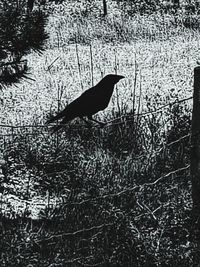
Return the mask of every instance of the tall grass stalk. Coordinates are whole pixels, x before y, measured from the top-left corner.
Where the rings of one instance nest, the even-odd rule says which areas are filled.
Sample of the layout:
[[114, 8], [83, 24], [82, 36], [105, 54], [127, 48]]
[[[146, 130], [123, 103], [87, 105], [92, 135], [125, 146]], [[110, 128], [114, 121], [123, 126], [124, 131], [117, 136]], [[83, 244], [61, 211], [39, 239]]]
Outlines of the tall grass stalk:
[[[119, 92], [117, 84], [116, 83], [115, 89], [116, 87], [116, 98], [118, 110], [118, 114], [121, 115], [121, 114], [120, 99], [119, 101], [120, 97]], [[119, 67], [117, 56], [117, 51], [115, 48], [114, 54], [115, 62], [114, 71], [115, 69], [115, 73], [117, 76], [118, 72], [118, 65]]]
[[[141, 70], [140, 68], [139, 75], [140, 79], [139, 80], [139, 94], [138, 105], [137, 114], [141, 114], [140, 113], [140, 108], [142, 96], [142, 79]], [[138, 115], [136, 121], [136, 133], [137, 131], [137, 130], [139, 126], [139, 122], [140, 116]]]
[[78, 68], [79, 78], [82, 91], [83, 91], [82, 77], [81, 72], [81, 68], [79, 54], [78, 47], [78, 43], [75, 44], [76, 52], [77, 62]]
[[93, 60], [92, 45], [91, 43], [90, 45], [90, 58], [91, 72], [91, 82], [92, 88], [94, 85], [94, 71]]
[[134, 80], [132, 92], [133, 105], [132, 110], [134, 116], [135, 113], [135, 102], [136, 94], [137, 78], [137, 66], [136, 53], [134, 53]]
[[[59, 102], [61, 102], [60, 97], [60, 88], [58, 83], [57, 90], [57, 115], [60, 111], [60, 107], [61, 103]], [[59, 146], [59, 133], [60, 132], [56, 131], [56, 143], [57, 149]], [[56, 121], [56, 126], [57, 128], [59, 123], [57, 119]]]

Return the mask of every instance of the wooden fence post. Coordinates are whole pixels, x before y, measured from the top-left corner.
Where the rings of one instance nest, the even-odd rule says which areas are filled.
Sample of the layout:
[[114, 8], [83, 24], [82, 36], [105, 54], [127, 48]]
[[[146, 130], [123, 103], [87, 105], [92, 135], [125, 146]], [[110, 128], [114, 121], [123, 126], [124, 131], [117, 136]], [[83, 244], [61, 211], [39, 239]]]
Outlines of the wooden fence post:
[[107, 4], [106, 0], [103, 0], [103, 13], [104, 17], [107, 16]]
[[194, 85], [193, 102], [192, 123], [191, 145], [191, 173], [192, 189], [193, 211], [194, 215], [200, 216], [200, 66], [199, 66], [194, 69]]

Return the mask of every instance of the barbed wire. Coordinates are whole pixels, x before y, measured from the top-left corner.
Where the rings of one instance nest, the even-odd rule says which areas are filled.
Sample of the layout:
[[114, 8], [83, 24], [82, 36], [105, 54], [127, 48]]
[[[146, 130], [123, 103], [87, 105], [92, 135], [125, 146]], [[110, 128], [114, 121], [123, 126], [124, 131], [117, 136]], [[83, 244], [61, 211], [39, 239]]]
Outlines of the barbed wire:
[[[123, 124], [131, 120], [135, 117], [142, 117], [160, 112], [162, 112], [163, 109], [168, 107], [169, 106], [173, 106], [173, 105], [182, 103], [187, 101], [193, 99], [193, 96], [191, 96], [180, 100], [176, 100], [174, 101], [161, 106], [155, 110], [151, 111], [148, 111], [140, 113], [132, 114], [125, 114], [106, 122], [105, 121], [105, 126], [103, 126], [103, 128], [106, 128], [111, 126]], [[56, 124], [49, 125], [47, 124], [40, 124], [32, 125], [34, 124], [22, 125], [14, 125], [4, 124], [0, 124], [0, 127], [5, 128], [17, 129], [24, 128], [51, 128], [52, 126], [56, 126]], [[70, 124], [70, 130], [72, 128], [80, 128], [80, 123], [79, 125], [75, 124]], [[95, 126], [93, 125], [88, 126], [87, 124], [83, 124], [81, 125], [82, 127], [84, 126], [87, 128], [96, 127], [96, 124]], [[66, 127], [69, 126], [68, 124], [58, 124], [61, 125], [62, 127]], [[102, 128], [102, 126], [97, 125], [99, 126], [98, 127]], [[121, 120], [126, 119], [125, 121], [124, 121]], [[122, 121], [118, 121], [118, 120], [120, 120]]]
[[43, 238], [42, 240], [38, 240], [36, 241], [37, 243], [47, 241], [49, 241], [55, 238], [71, 237], [74, 236], [78, 235], [82, 233], [87, 233], [92, 231], [95, 230], [101, 229], [105, 227], [112, 226], [113, 224], [113, 223], [111, 224], [103, 224], [96, 226], [94, 226], [90, 228], [85, 228], [72, 232], [65, 233], [49, 236], [51, 237]]
[[[119, 117], [117, 117], [117, 118], [107, 122], [108, 123], [112, 123], [117, 120], [125, 118], [130, 118], [130, 119], [138, 116], [141, 117], [142, 117], [153, 114], [160, 112], [165, 108], [169, 106], [173, 106], [173, 105], [185, 102], [189, 100], [193, 99], [193, 96], [189, 97], [179, 100], [176, 100], [173, 102], [168, 103], [164, 105], [163, 105], [155, 110], [152, 111], [148, 111], [140, 113], [135, 114], [127, 115], [126, 114]], [[122, 121], [121, 123], [123, 123]]]
[[[189, 138], [193, 135], [190, 133], [188, 134], [183, 136], [176, 140], [171, 142], [160, 148], [154, 151], [150, 154], [144, 153], [138, 156], [132, 158], [133, 161], [135, 161], [147, 156], [152, 158], [155, 157], [160, 154], [163, 150], [167, 149], [176, 144], [180, 142], [185, 139]], [[71, 171], [67, 170], [61, 170], [63, 171], [58, 171], [46, 173], [43, 174], [44, 177], [49, 177], [49, 176], [57, 174], [58, 175], [65, 174], [71, 172], [76, 172], [72, 170]], [[40, 164], [41, 166], [53, 164], [53, 165], [58, 164], [65, 164], [65, 161], [57, 161], [55, 162], [51, 162], [49, 163], [43, 162]], [[17, 164], [14, 166], [21, 166], [21, 164]], [[198, 135], [200, 134], [199, 132]]]
[[[145, 187], [154, 186], [165, 179], [172, 175], [174, 175], [180, 172], [188, 170], [190, 167], [190, 165], [185, 165], [187, 166], [172, 171], [156, 179], [155, 181], [134, 186], [135, 187], [125, 189], [117, 193], [112, 194], [108, 194], [98, 197], [85, 200], [84, 200], [80, 202], [75, 202], [64, 204], [60, 210], [64, 209], [68, 206], [82, 206], [82, 205], [97, 201], [98, 200], [102, 200], [119, 197], [119, 196], [138, 190], [141, 192]], [[104, 229], [102, 228], [113, 226], [114, 224], [115, 223], [111, 223], [105, 224], [104, 222], [104, 224], [93, 226], [89, 228], [85, 228], [70, 232], [58, 234], [54, 234], [48, 237], [42, 238], [43, 239], [36, 238], [34, 241], [39, 247], [41, 242], [51, 241], [52, 239], [56, 239], [60, 238], [60, 239], [73, 237], [78, 236], [82, 234], [89, 233], [94, 231]], [[26, 203], [30, 201], [25, 200]], [[52, 215], [55, 214], [53, 211]]]
[[184, 167], [174, 170], [162, 176], [161, 176], [154, 181], [153, 182], [145, 183], [141, 185], [136, 185], [133, 187], [125, 189], [117, 193], [110, 194], [106, 194], [98, 197], [88, 199], [78, 202], [73, 202], [65, 204], [62, 207], [62, 209], [68, 206], [77, 206], [87, 204], [87, 203], [105, 199], [110, 198], [118, 197], [125, 194], [138, 190], [139, 191], [143, 190], [145, 186], [146, 187], [153, 186], [157, 184], [164, 179], [169, 177], [170, 176], [178, 173], [184, 171], [188, 170], [190, 168], [190, 164], [189, 164]]
[[[169, 148], [174, 145], [182, 141], [183, 140], [191, 137], [191, 133], [187, 134], [183, 136], [178, 139], [167, 144], [164, 145], [166, 146], [163, 146], [160, 148], [154, 151], [152, 151], [154, 152], [150, 154], [149, 157], [155, 157], [161, 153], [161, 151], [162, 151]], [[145, 156], [146, 156], [146, 153], [145, 153], [141, 155], [140, 156], [140, 157]]]
[[[84, 200], [80, 202], [74, 202], [65, 204], [61, 207], [63, 208], [67, 206], [78, 205], [82, 205], [84, 204], [102, 199], [112, 198], [120, 196], [136, 190], [141, 190], [145, 187], [148, 186], [152, 186], [156, 184], [165, 178], [182, 171], [189, 169], [190, 165], [186, 166], [170, 172], [160, 177], [153, 182], [149, 183], [145, 183], [141, 185], [135, 185], [134, 187], [125, 189], [117, 193], [109, 194], [105, 194], [105, 195], [94, 198]], [[194, 97], [189, 97], [183, 99], [166, 104], [153, 111], [145, 112], [137, 114], [128, 115], [124, 115], [108, 122], [112, 125], [111, 123], [115, 122], [117, 120], [125, 118], [132, 118], [136, 116], [144, 116], [156, 113], [167, 107], [171, 105], [174, 105], [178, 103], [182, 103], [189, 100], [193, 98]], [[151, 157], [153, 157], [160, 153], [163, 149], [168, 148], [174, 145], [191, 136], [191, 134], [186, 134], [188, 135], [183, 136], [176, 140], [168, 144], [166, 144], [165, 148], [164, 146], [155, 151], [151, 155]], [[46, 128], [53, 127], [50, 125], [23, 125], [19, 126], [7, 125], [0, 124], [0, 127], [7, 127], [12, 129], [25, 128], [30, 128], [28, 127], [35, 128]], [[145, 152], [144, 154], [139, 156], [140, 158], [147, 155]], [[65, 170], [60, 172], [58, 173], [63, 173], [67, 171]], [[124, 123], [123, 120], [122, 122], [118, 122], [118, 124]], [[74, 125], [70, 125], [71, 128]], [[80, 128], [80, 124], [78, 127]]]
[[[170, 143], [166, 144], [160, 148], [156, 150], [152, 151], [154, 152], [150, 154], [150, 155], [145, 152], [142, 154], [133, 158], [133, 160], [137, 160], [147, 156], [152, 158], [157, 156], [158, 155], [164, 150], [169, 148], [175, 144], [176, 144], [187, 138], [191, 137], [191, 133], [190, 133], [186, 135], [185, 135], [174, 141]], [[15, 128], [36, 127], [51, 127], [53, 126], [47, 125], [33, 125], [19, 126], [1, 125], [0, 126], [10, 127]], [[48, 176], [54, 174], [63, 174], [67, 171], [65, 170], [61, 171], [56, 171], [52, 173], [44, 174], [44, 176]], [[187, 101], [193, 98], [194, 97], [187, 97], [189, 98], [182, 99], [178, 102], [180, 103], [181, 102]], [[165, 106], [171, 105], [177, 103], [177, 101], [172, 102], [174, 103], [170, 103], [163, 106], [159, 108], [159, 110], [162, 108], [167, 107]], [[10, 136], [14, 134], [12, 133], [9, 135], [2, 135], [5, 136]], [[54, 164], [61, 163], [59, 162], [54, 162]], [[147, 113], [141, 113], [144, 114], [149, 114], [149, 112]], [[65, 124], [64, 126], [66, 126]], [[71, 125], [70, 126], [71, 128]]]
[[[79, 202], [75, 202], [63, 203], [62, 207], [59, 208], [59, 210], [63, 209], [67, 207], [77, 206], [81, 206], [87, 204], [91, 202], [95, 202], [99, 200], [103, 200], [107, 199], [114, 198], [124, 195], [131, 192], [137, 191], [137, 190], [141, 192], [146, 187], [154, 186], [155, 185], [172, 175], [176, 174], [180, 172], [188, 170], [190, 168], [190, 164], [172, 171], [162, 176], [161, 176], [152, 182], [146, 183], [140, 185], [136, 185], [130, 188], [127, 188], [123, 190], [116, 193], [109, 194], [105, 194], [101, 196], [96, 197], [83, 200]], [[31, 200], [20, 199], [20, 201], [25, 203], [27, 204], [31, 204]], [[55, 209], [52, 214], [53, 215], [58, 212]]]
[[[90, 202], [102, 199], [113, 198], [111, 197], [116, 197], [120, 196], [129, 192], [136, 191], [134, 190], [139, 189], [140, 190], [146, 186], [153, 186], [163, 180], [163, 179], [182, 171], [188, 170], [190, 167], [190, 165], [185, 165], [187, 166], [172, 171], [165, 175], [160, 177], [154, 181], [149, 183], [145, 183], [142, 185], [138, 185], [128, 189], [126, 189], [115, 194], [110, 194], [99, 197], [94, 198], [79, 202], [69, 203], [62, 206], [62, 210], [64, 208], [66, 208], [66, 206], [79, 206], [87, 203]], [[81, 234], [88, 233], [89, 233], [95, 230], [100, 230], [106, 227], [109, 227], [114, 225], [114, 223], [103, 224], [95, 226], [89, 228], [85, 228], [77, 230], [73, 232], [62, 233], [60, 234], [55, 234], [45, 238], [33, 240], [39, 245], [40, 242], [49, 241], [53, 240], [51, 239], [74, 237]]]

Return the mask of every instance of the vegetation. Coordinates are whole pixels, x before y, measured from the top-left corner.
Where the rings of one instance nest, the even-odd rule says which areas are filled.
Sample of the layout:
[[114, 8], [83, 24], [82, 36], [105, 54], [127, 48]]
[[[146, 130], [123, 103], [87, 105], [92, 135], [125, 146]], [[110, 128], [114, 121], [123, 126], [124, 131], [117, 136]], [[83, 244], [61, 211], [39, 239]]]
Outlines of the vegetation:
[[44, 41], [48, 38], [44, 28], [47, 22], [47, 16], [41, 11], [34, 11], [33, 13], [29, 13], [26, 7], [26, 0], [16, 1], [8, 1], [0, 0], [0, 14], [1, 18], [0, 25], [0, 79], [1, 85], [6, 84], [10, 84], [19, 80], [25, 77], [28, 69], [28, 65], [26, 60], [22, 59], [23, 56], [30, 52], [31, 48], [36, 51], [41, 52], [43, 48]]
[[[198, 14], [190, 15], [183, 10], [177, 15], [156, 11], [149, 14], [127, 13], [124, 4], [120, 2], [108, 1], [108, 16], [102, 19], [102, 1], [89, 2], [75, 1], [68, 1], [61, 4], [49, 3], [46, 7], [50, 15], [47, 27], [49, 38], [46, 49], [41, 56], [34, 52], [27, 56], [35, 82], [25, 81], [1, 91], [0, 122], [14, 127], [1, 127], [0, 138], [6, 162], [1, 183], [1, 211], [0, 266], [194, 266], [199, 264], [198, 235], [193, 231], [190, 213], [191, 209], [191, 185], [189, 173], [190, 149], [191, 103], [193, 79], [193, 70], [199, 55], [199, 33], [193, 23], [199, 21]], [[117, 73], [127, 76], [117, 87], [109, 108], [98, 115], [101, 120], [109, 122], [103, 129], [93, 124], [89, 127], [78, 119], [65, 126], [65, 130], [52, 136], [49, 127], [43, 125], [50, 113], [54, 114], [79, 94], [106, 74]], [[191, 17], [191, 23], [186, 25], [185, 21]]]

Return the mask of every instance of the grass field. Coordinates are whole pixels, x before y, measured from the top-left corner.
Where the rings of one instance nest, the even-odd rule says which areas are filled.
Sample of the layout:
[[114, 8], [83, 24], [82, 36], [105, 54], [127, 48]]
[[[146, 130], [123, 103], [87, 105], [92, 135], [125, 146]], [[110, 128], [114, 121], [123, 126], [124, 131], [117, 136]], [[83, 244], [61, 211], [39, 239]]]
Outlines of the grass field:
[[[35, 81], [26, 81], [3, 91], [2, 98], [3, 104], [1, 108], [1, 121], [8, 124], [23, 125], [28, 122], [39, 123], [43, 122], [50, 109], [57, 110], [58, 100], [58, 93], [63, 94], [60, 98], [62, 106], [76, 97], [84, 90], [92, 85], [92, 77], [95, 84], [106, 74], [117, 72], [127, 77], [118, 88], [120, 107], [132, 101], [132, 94], [135, 89], [138, 96], [140, 89], [143, 102], [141, 109], [147, 109], [144, 97], [159, 94], [160, 96], [158, 105], [177, 97], [180, 99], [192, 95], [193, 71], [199, 58], [199, 33], [183, 27], [183, 25], [173, 26], [173, 17], [162, 18], [159, 14], [143, 18], [138, 15], [132, 18], [126, 18], [123, 23], [121, 13], [111, 14], [106, 21], [98, 17], [81, 18], [69, 16], [67, 7], [60, 15], [58, 7], [51, 16], [48, 28], [51, 37], [47, 43], [47, 48], [42, 55], [31, 53], [28, 57], [30, 68], [31, 76]], [[115, 94], [110, 109], [117, 103]], [[78, 38], [76, 46], [76, 39], [82, 35], [82, 42]], [[52, 69], [47, 71], [50, 64]], [[50, 63], [57, 59], [52, 65]]]
[[[181, 103], [177, 101], [193, 96], [193, 70], [199, 59], [199, 31], [185, 26], [185, 14], [180, 14], [176, 17], [165, 14], [139, 15], [129, 16], [116, 5], [109, 2], [108, 18], [99, 17], [100, 6], [98, 0], [93, 7], [85, 6], [79, 2], [62, 4], [49, 7], [50, 16], [47, 30], [50, 36], [44, 52], [40, 55], [33, 52], [27, 57], [32, 80], [25, 80], [1, 91], [0, 123], [17, 126], [32, 125], [43, 125], [50, 115], [55, 113], [108, 73], [117, 73], [126, 76], [118, 85], [108, 108], [96, 116], [109, 124], [102, 129], [94, 125], [90, 128], [78, 120], [67, 125], [61, 133], [52, 136], [48, 127], [2, 128], [2, 133], [9, 134], [4, 139], [6, 166], [4, 183], [5, 187], [2, 197], [11, 204], [2, 208], [1, 266], [196, 266], [199, 261], [197, 242], [190, 232], [191, 188], [189, 172], [189, 161], [190, 149], [189, 138], [191, 119], [192, 99]], [[139, 113], [154, 111], [166, 104], [177, 102], [177, 104], [169, 105], [157, 112], [143, 116], [135, 116]], [[15, 201], [9, 200], [8, 195], [16, 195]], [[36, 216], [37, 220], [30, 219], [29, 212]], [[16, 215], [20, 210], [21, 216]]]

